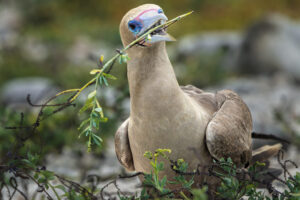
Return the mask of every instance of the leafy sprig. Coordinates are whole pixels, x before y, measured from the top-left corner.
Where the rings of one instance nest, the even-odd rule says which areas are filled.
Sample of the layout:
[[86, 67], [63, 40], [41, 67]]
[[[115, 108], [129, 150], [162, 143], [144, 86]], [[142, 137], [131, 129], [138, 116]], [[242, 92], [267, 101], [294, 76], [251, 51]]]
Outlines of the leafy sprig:
[[125, 63], [130, 59], [126, 53], [127, 50], [134, 46], [151, 38], [151, 33], [160, 28], [164, 29], [168, 27], [178, 21], [191, 14], [192, 12], [187, 13], [179, 16], [170, 20], [163, 24], [157, 26], [149, 30], [121, 50], [117, 50], [117, 54], [107, 61], [108, 62], [103, 63], [103, 56], [100, 57], [99, 61], [99, 65], [100, 69], [94, 69], [90, 71], [90, 74], [95, 76], [93, 78], [80, 88], [72, 89], [65, 90], [55, 95], [57, 97], [65, 94], [74, 93], [68, 101], [68, 103], [73, 103], [83, 91], [88, 87], [94, 84], [94, 90], [88, 94], [87, 98], [84, 105], [80, 110], [80, 113], [89, 110], [90, 112], [88, 119], [83, 120], [79, 127], [80, 130], [82, 130], [78, 137], [80, 137], [83, 135], [88, 137], [87, 147], [89, 152], [93, 144], [99, 145], [100, 146], [102, 142], [102, 138], [97, 135], [97, 133], [100, 127], [100, 122], [105, 122], [109, 119], [105, 117], [103, 110], [100, 103], [97, 99], [97, 95], [99, 92], [99, 86], [109, 86], [108, 79], [113, 80], [117, 79], [113, 75], [109, 74], [110, 70], [114, 64], [117, 59], [119, 59], [120, 64]]
[[164, 157], [162, 158], [168, 159], [168, 157], [166, 153], [171, 153], [171, 150], [169, 149], [158, 149], [153, 153], [149, 151], [145, 152], [144, 156], [150, 160], [150, 165], [151, 165], [153, 170], [152, 170], [150, 174], [145, 174], [145, 178], [144, 183], [146, 186], [151, 186], [153, 187], [162, 195], [169, 193], [171, 191], [167, 188], [166, 187], [167, 183], [167, 179], [166, 174], [161, 180], [159, 177], [159, 173], [164, 170], [164, 162], [159, 162], [158, 159], [160, 157]]
[[[166, 175], [161, 178], [160, 179], [159, 175], [164, 169], [164, 162], [159, 160], [160, 157], [166, 159], [169, 163], [173, 163], [171, 159], [169, 158], [168, 154], [172, 154], [170, 149], [158, 149], [153, 153], [149, 151], [145, 152], [144, 156], [150, 160], [150, 164], [153, 169], [150, 174], [144, 174], [144, 185], [150, 187], [155, 188], [155, 192], [160, 197], [174, 197], [175, 193], [177, 193], [184, 199], [189, 199], [184, 193], [183, 191], [188, 191], [192, 194], [199, 197], [197, 199], [201, 200], [205, 200], [206, 195], [205, 194], [206, 189], [196, 189], [192, 190], [192, 186], [194, 182], [194, 176], [190, 177], [187, 177], [183, 174], [187, 173], [188, 165], [183, 159], [178, 159], [172, 167], [179, 173], [175, 175], [172, 180], [168, 180]], [[173, 191], [168, 188], [168, 184], [171, 184], [179, 186], [180, 190]]]

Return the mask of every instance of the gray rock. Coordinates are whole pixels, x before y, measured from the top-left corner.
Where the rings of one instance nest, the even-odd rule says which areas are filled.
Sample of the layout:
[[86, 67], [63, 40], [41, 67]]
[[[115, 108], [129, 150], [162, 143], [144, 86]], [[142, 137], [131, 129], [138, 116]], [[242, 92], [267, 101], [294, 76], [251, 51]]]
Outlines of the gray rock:
[[48, 58], [49, 54], [49, 48], [42, 42], [35, 38], [31, 37], [26, 37], [28, 38], [24, 38], [22, 43], [21, 45], [22, 53], [24, 57], [29, 59], [33, 61], [39, 62], [43, 62]]
[[233, 31], [225, 31], [221, 32], [207, 32], [199, 34], [191, 35], [183, 37], [185, 38], [180, 39], [177, 48], [177, 52], [174, 57], [176, 57], [181, 60], [181, 59], [192, 56], [192, 57], [203, 56], [207, 57], [208, 56], [214, 59], [216, 55], [222, 53], [221, 65], [226, 68], [230, 68], [235, 65], [237, 58], [238, 53], [242, 39], [241, 34]]
[[86, 36], [81, 36], [77, 37], [73, 45], [72, 45], [67, 53], [67, 57], [71, 63], [77, 66], [82, 66], [91, 65], [91, 59], [96, 69], [97, 66], [95, 65], [98, 60], [100, 55], [104, 55], [105, 57], [104, 59], [110, 58], [112, 56], [113, 50], [114, 48], [109, 45], [108, 43], [101, 41], [93, 41], [89, 38]]
[[[62, 175], [66, 177], [72, 178], [76, 180], [80, 180], [81, 170], [79, 164], [80, 162], [78, 156], [70, 148], [66, 147], [61, 154], [51, 154], [47, 155], [46, 159], [47, 165], [47, 169], [51, 171], [55, 171], [58, 175]], [[88, 158], [84, 159], [87, 160]]]
[[300, 23], [291, 20], [283, 16], [277, 15], [269, 15], [253, 23], [243, 34], [231, 31], [223, 32], [209, 32], [187, 36], [179, 40], [177, 47], [176, 46], [177, 51], [172, 58], [179, 60], [185, 59], [189, 57], [209, 57], [214, 60], [216, 55], [221, 55], [221, 67], [231, 71], [236, 71], [249, 74], [268, 74], [276, 72], [282, 72], [287, 74], [296, 80], [300, 80]]
[[223, 32], [208, 32], [200, 34], [185, 36], [184, 38], [180, 39], [178, 46], [178, 53], [181, 55], [196, 55], [199, 53], [211, 54], [223, 49], [233, 49], [239, 46], [239, 45], [241, 41], [241, 37], [239, 33], [229, 31]]
[[107, 147], [103, 153], [103, 157], [96, 156], [91, 153], [87, 153], [86, 146], [75, 145], [71, 148], [66, 146], [60, 154], [50, 154], [46, 156], [47, 169], [54, 171], [59, 175], [66, 177], [72, 178], [72, 180], [79, 181], [85, 180], [87, 176], [91, 175], [95, 175], [100, 177], [100, 181], [104, 184], [106, 180], [113, 177], [117, 177], [118, 174], [121, 174], [123, 168], [118, 161], [115, 152], [114, 145], [114, 141], [111, 137], [107, 142]]
[[115, 104], [116, 106], [116, 100], [121, 96], [121, 92], [112, 87], [105, 87], [103, 88], [102, 89], [101, 94], [103, 95], [106, 105], [106, 106], [113, 107]]
[[0, 50], [4, 48], [11, 47], [17, 45], [18, 31], [21, 25], [21, 19], [19, 11], [15, 8], [2, 5], [1, 4], [0, 11]]
[[[291, 145], [292, 146], [289, 146], [287, 150], [284, 151], [284, 155], [282, 161], [288, 160], [292, 161], [298, 166], [300, 166], [300, 160], [299, 147]], [[295, 173], [299, 173], [299, 168], [297, 168], [293, 165], [292, 164], [288, 164], [287, 163], [286, 168], [291, 175], [294, 176], [297, 174]], [[272, 157], [274, 158], [270, 159], [270, 167], [273, 168], [282, 169], [282, 167], [278, 162], [277, 157]], [[273, 184], [277, 190], [282, 191], [283, 191], [288, 188], [285, 185], [278, 181], [274, 181]], [[278, 178], [282, 179], [280, 180], [285, 180], [285, 173], [282, 173]], [[287, 177], [289, 177], [289, 174], [286, 174]]]
[[[93, 167], [86, 168], [87, 170], [86, 174], [89, 175], [93, 175], [93, 174], [97, 175], [103, 179], [101, 180], [107, 180], [108, 178], [115, 177], [122, 173], [123, 168], [119, 162], [116, 156], [114, 144], [114, 140], [113, 138], [109, 138], [107, 142], [107, 148], [106, 148], [104, 153], [105, 157], [100, 159], [96, 159], [100, 162], [95, 163], [96, 158], [94, 156], [93, 158], [90, 163], [91, 163]], [[84, 163], [84, 156], [83, 155], [83, 159], [79, 162]]]
[[26, 99], [28, 94], [30, 94], [31, 99], [32, 103], [36, 104], [40, 104], [40, 103], [56, 94], [58, 90], [49, 79], [45, 78], [37, 77], [33, 77], [29, 78], [22, 78], [14, 79], [6, 83], [2, 86], [0, 96], [1, 102], [5, 104], [6, 105], [18, 108], [30, 108]]
[[242, 72], [249, 73], [272, 73], [277, 71], [281, 71], [286, 73], [299, 80], [300, 80], [300, 23], [294, 22], [283, 16], [277, 15], [269, 15], [250, 26], [245, 35], [242, 43], [240, 49], [236, 65], [237, 69]]

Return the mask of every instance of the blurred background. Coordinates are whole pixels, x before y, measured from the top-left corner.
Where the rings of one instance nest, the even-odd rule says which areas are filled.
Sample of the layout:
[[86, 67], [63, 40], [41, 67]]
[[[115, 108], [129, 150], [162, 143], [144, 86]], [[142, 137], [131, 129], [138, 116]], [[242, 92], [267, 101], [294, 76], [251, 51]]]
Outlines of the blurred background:
[[[170, 19], [193, 9], [194, 14], [174, 25], [168, 30], [178, 41], [168, 44], [168, 51], [180, 84], [192, 84], [206, 90], [231, 89], [239, 93], [250, 107], [253, 117], [255, 131], [273, 134], [291, 140], [293, 144], [286, 147], [292, 160], [299, 160], [300, 128], [300, 0], [185, 0], [159, 1], [129, 0], [125, 1], [111, 0], [71, 0], [0, 0], [0, 138], [0, 160], [5, 157], [14, 141], [15, 132], [3, 128], [7, 126], [12, 126], [19, 122], [21, 111], [25, 114], [24, 123], [33, 124], [38, 109], [29, 106], [26, 100], [27, 94], [31, 94], [31, 98], [34, 103], [41, 103], [58, 91], [80, 87], [91, 79], [90, 70], [97, 67], [96, 62], [100, 54], [104, 55], [104, 60], [110, 58], [121, 45], [118, 29], [119, 23], [125, 13], [132, 8], [145, 3], [159, 4]], [[116, 64], [111, 72], [119, 79], [111, 82], [110, 87], [103, 88], [100, 98], [109, 119], [108, 123], [102, 123], [99, 134], [105, 141], [102, 147], [95, 147], [92, 153], [86, 153], [85, 138], [78, 139], [78, 125], [87, 116], [77, 114], [80, 107], [66, 109], [44, 121], [39, 128], [39, 135], [27, 141], [23, 151], [37, 151], [42, 154], [44, 162], [49, 169], [79, 181], [83, 181], [87, 174], [94, 173], [106, 178], [121, 173], [122, 169], [115, 157], [113, 139], [114, 133], [119, 124], [129, 116], [129, 94], [125, 65]], [[270, 142], [268, 141], [255, 141], [255, 147]], [[79, 105], [84, 102], [84, 93], [77, 103]]]

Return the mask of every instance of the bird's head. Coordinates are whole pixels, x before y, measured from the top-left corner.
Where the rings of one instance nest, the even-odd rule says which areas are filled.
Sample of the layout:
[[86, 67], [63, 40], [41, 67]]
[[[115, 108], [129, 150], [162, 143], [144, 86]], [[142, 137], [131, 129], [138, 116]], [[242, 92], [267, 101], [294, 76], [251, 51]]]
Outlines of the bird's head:
[[[145, 4], [128, 11], [125, 15], [122, 20], [120, 24], [120, 33], [123, 45], [126, 46], [152, 28], [158, 25], [165, 23], [168, 19], [161, 8], [157, 5], [153, 4]], [[147, 46], [151, 46], [156, 43], [164, 41], [171, 41], [174, 39], [168, 34], [164, 31], [166, 30], [158, 28], [155, 32], [151, 33], [151, 40], [147, 40], [143, 45], [147, 47]]]

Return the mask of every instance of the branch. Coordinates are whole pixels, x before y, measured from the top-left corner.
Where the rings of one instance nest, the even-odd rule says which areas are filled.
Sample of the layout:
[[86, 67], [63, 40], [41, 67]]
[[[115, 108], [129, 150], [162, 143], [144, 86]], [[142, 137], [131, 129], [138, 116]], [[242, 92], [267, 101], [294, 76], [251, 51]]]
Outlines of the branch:
[[276, 136], [272, 134], [268, 134], [262, 133], [252, 132], [252, 138], [259, 139], [266, 139], [275, 140], [289, 144], [290, 144], [290, 141], [284, 139]]

